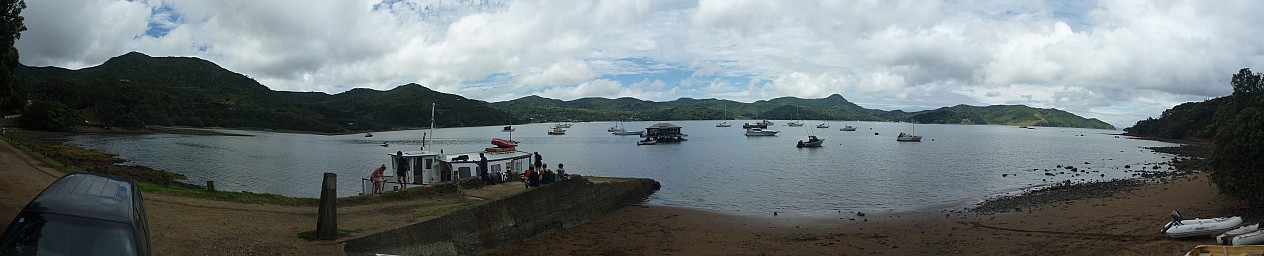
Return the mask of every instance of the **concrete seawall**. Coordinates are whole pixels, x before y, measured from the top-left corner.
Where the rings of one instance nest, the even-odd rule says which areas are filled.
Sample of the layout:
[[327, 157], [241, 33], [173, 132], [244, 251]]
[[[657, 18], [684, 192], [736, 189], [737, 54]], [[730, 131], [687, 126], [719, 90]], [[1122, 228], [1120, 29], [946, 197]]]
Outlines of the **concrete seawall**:
[[485, 250], [522, 241], [537, 236], [581, 224], [625, 205], [639, 202], [657, 190], [659, 186], [655, 180], [645, 179], [583, 178], [544, 186], [507, 198], [455, 211], [434, 219], [346, 241], [343, 250], [349, 255], [371, 255], [378, 253], [405, 255], [464, 255], [475, 254]]

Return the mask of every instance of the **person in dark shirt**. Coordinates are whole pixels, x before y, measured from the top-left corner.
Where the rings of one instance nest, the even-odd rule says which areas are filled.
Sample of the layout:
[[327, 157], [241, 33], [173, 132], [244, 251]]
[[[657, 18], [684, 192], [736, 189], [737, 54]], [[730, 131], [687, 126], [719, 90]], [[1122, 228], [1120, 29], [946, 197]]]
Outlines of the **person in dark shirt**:
[[491, 177], [491, 173], [488, 166], [488, 161], [484, 153], [479, 153], [480, 161], [479, 159], [478, 165], [480, 177], [484, 182], [484, 184], [489, 185], [495, 185], [494, 181]]
[[397, 181], [400, 185], [400, 190], [406, 189], [407, 179], [407, 172], [408, 168], [407, 159], [403, 157], [402, 151], [397, 151], [396, 159], [397, 163], [396, 176]]

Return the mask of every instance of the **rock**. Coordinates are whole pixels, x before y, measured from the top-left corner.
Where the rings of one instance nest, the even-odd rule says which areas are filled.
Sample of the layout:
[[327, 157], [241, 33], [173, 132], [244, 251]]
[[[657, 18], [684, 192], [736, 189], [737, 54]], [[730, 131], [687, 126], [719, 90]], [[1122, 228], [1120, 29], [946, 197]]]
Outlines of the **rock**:
[[777, 216], [778, 214], [778, 212], [774, 211], [774, 216]]
[[1044, 174], [1047, 176], [1055, 176], [1054, 174], [1047, 172]]
[[1160, 166], [1156, 165], [1151, 169], [1160, 169]]
[[1089, 162], [1084, 162], [1085, 166], [1086, 165], [1092, 164]]
[[1002, 174], [1002, 177], [1006, 177], [1009, 175], [1007, 174]]
[[1124, 169], [1125, 167], [1126, 169], [1131, 167], [1129, 166], [1131, 165], [1125, 165]]
[[862, 212], [857, 212], [857, 216], [862, 216], [862, 217], [866, 215]]
[[1057, 168], [1063, 168], [1063, 166], [1061, 165], [1057, 165]]

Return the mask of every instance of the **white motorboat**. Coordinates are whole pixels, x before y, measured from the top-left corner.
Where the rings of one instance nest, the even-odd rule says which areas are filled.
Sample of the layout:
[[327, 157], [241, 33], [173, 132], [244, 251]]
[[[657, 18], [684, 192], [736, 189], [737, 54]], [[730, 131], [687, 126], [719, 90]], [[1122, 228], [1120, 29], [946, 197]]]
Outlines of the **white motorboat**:
[[557, 125], [556, 123], [554, 127], [561, 128], [571, 128], [572, 125], [568, 123], [558, 123]]
[[817, 124], [816, 128], [829, 128], [830, 126], [826, 123], [822, 123], [818, 125]]
[[[1242, 218], [1237, 216], [1227, 217], [1205, 219], [1179, 220], [1174, 220], [1163, 227], [1162, 233], [1174, 238], [1209, 236], [1223, 233], [1232, 229], [1243, 222]], [[1173, 212], [1174, 217], [1178, 217], [1180, 214]]]
[[1217, 244], [1232, 245], [1255, 245], [1264, 244], [1264, 229], [1259, 229], [1259, 223], [1255, 224], [1243, 226], [1226, 232], [1216, 237]]
[[612, 134], [617, 135], [643, 135], [645, 131], [615, 131], [617, 132], [612, 132]]
[[846, 127], [840, 128], [840, 131], [855, 131], [856, 129], [856, 128], [849, 125], [844, 126]]
[[629, 131], [624, 128], [620, 122], [616, 127], [611, 127], [611, 128], [607, 130], [613, 133], [611, 134], [618, 135], [643, 135], [645, 131]]
[[791, 122], [787, 122], [787, 126], [794, 127], [800, 127], [804, 125], [803, 122], [799, 121], [789, 121]]
[[750, 128], [746, 130], [745, 135], [748, 136], [775, 136], [780, 131], [758, 128]]
[[564, 135], [566, 131], [567, 130], [562, 129], [562, 127], [555, 126], [550, 130], [548, 132], [549, 135]]
[[502, 130], [502, 132], [511, 132], [515, 131], [515, 128], [511, 126], [504, 126]]
[[637, 141], [637, 145], [654, 145], [658, 142], [656, 140], [649, 138], [645, 138], [647, 139]]

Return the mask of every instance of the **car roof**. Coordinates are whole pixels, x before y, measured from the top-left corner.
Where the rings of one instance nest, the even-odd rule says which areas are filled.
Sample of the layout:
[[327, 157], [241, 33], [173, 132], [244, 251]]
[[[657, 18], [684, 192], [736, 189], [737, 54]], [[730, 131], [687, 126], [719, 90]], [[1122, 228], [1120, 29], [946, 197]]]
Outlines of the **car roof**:
[[135, 194], [135, 183], [127, 178], [113, 175], [93, 173], [77, 172], [68, 174], [57, 180], [32, 200], [25, 210], [34, 212], [53, 213], [86, 217], [129, 223], [133, 223], [133, 198], [140, 196]]

